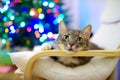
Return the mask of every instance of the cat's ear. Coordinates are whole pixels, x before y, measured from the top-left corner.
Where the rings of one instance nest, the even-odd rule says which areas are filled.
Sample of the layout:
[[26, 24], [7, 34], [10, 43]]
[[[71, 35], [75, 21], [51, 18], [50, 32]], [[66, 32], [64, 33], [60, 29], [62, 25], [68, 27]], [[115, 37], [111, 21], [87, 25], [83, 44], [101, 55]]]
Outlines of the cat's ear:
[[92, 27], [93, 26], [89, 25], [85, 27], [82, 32], [83, 32], [83, 33], [86, 37], [88, 40], [90, 38]]
[[64, 22], [62, 21], [60, 21], [59, 26], [59, 32], [62, 32], [67, 30], [67, 28]]

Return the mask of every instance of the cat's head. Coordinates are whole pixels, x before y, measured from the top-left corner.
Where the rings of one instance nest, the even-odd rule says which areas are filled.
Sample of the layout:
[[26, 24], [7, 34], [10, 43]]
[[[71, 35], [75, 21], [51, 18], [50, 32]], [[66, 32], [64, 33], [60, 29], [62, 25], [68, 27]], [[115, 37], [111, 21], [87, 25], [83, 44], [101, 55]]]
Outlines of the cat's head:
[[92, 29], [91, 25], [86, 26], [83, 30], [78, 30], [68, 29], [63, 21], [61, 21], [59, 25], [59, 36], [57, 40], [57, 44], [59, 48], [67, 52], [74, 52], [82, 50], [84, 50], [88, 49], [88, 44], [91, 32], [91, 27]]

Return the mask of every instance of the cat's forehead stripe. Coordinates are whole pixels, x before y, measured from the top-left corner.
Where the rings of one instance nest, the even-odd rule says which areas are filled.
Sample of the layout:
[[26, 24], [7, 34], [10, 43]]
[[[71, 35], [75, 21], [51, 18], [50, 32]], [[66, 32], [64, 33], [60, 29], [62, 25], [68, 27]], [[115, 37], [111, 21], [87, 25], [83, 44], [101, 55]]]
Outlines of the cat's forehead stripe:
[[80, 35], [81, 31], [77, 30], [68, 30], [67, 34], [68, 34], [71, 35], [69, 34], [76, 35]]

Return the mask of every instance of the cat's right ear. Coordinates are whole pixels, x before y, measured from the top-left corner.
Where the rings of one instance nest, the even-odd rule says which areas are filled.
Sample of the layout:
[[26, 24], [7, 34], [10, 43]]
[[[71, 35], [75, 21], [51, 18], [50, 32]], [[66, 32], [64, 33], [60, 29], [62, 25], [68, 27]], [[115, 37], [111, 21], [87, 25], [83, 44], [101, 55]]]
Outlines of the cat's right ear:
[[67, 30], [67, 28], [64, 22], [62, 21], [60, 21], [59, 26], [59, 32], [63, 32]]

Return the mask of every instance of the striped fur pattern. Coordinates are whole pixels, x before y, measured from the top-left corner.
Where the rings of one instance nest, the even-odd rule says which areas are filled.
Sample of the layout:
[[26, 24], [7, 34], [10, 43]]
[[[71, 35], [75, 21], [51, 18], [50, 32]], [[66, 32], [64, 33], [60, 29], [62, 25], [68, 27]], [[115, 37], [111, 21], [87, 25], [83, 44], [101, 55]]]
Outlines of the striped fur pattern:
[[[69, 54], [71, 54], [75, 52], [80, 51], [88, 50], [89, 48], [89, 40], [91, 32], [91, 27], [92, 29], [91, 25], [86, 26], [83, 30], [78, 30], [68, 29], [63, 21], [61, 21], [59, 25], [59, 36], [57, 40], [56, 39], [56, 43], [58, 48], [63, 50]], [[64, 65], [70, 67], [74, 68], [75, 67], [86, 64], [87, 63], [91, 60], [92, 57], [53, 57], [55, 60]]]

